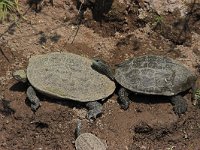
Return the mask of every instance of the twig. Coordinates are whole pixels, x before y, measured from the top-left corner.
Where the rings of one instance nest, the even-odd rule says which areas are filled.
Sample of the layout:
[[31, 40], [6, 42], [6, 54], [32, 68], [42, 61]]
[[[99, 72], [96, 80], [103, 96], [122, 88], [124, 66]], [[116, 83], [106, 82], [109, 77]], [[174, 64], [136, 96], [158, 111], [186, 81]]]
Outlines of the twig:
[[5, 54], [2, 48], [0, 46], [0, 51], [2, 54], [6, 59], [10, 64], [10, 62], [8, 58]]
[[[74, 41], [76, 36], [77, 36], [80, 26], [81, 22], [82, 24], [83, 14], [84, 12], [81, 11], [82, 7], [85, 2], [85, 0], [83, 0], [83, 1], [80, 6], [78, 12], [78, 16], [77, 20], [78, 22], [75, 34], [73, 35], [75, 36], [71, 35], [68, 39], [68, 42], [72, 36], [73, 36], [73, 38], [71, 43], [72, 45]], [[79, 21], [79, 19], [80, 19], [80, 20]]]

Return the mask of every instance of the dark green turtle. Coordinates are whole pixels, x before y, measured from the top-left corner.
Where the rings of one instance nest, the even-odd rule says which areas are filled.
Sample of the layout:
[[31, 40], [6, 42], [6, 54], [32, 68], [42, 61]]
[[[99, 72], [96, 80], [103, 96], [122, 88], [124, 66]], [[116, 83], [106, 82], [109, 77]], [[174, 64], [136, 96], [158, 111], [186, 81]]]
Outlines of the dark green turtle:
[[113, 93], [115, 89], [115, 83], [107, 77], [103, 75], [98, 73], [91, 68], [92, 60], [75, 54], [69, 53], [63, 53], [55, 52], [50, 54], [38, 55], [34, 56], [29, 59], [29, 63], [26, 71], [24, 70], [18, 70], [13, 73], [13, 77], [19, 81], [26, 82], [28, 81], [30, 85], [27, 90], [27, 96], [31, 103], [32, 110], [36, 111], [40, 105], [40, 101], [36, 94], [36, 91], [40, 92], [51, 97], [67, 100], [72, 100], [85, 103], [89, 110], [88, 114], [88, 118], [96, 118], [96, 116], [102, 112], [102, 105], [96, 100], [103, 100]]
[[[121, 85], [121, 87], [118, 92], [119, 96], [119, 100], [120, 100], [122, 104], [122, 108], [127, 109], [129, 105], [130, 101], [128, 97], [130, 91], [137, 93], [143, 94], [156, 95], [169, 96], [173, 105], [174, 105], [174, 109], [175, 113], [179, 115], [187, 111], [187, 102], [179, 93], [195, 87], [196, 77], [192, 72], [182, 65], [174, 60], [163, 56], [148, 55], [132, 58], [118, 65], [116, 69], [114, 75], [108, 65], [103, 61], [96, 59], [93, 61], [92, 68], [97, 71], [108, 76], [109, 78], [114, 80]], [[194, 99], [194, 91], [192, 95]]]

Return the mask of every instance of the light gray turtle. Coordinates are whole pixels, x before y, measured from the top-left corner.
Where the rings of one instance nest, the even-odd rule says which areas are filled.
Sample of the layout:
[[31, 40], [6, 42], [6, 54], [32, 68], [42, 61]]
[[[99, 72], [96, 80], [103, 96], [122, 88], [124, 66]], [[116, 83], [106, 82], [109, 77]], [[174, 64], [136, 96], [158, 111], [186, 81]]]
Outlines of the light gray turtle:
[[122, 109], [127, 109], [129, 106], [130, 100], [128, 97], [130, 91], [137, 93], [144, 94], [154, 95], [169, 96], [174, 107], [174, 112], [179, 115], [187, 111], [187, 102], [179, 93], [183, 92], [191, 88], [193, 89], [192, 99], [194, 96], [194, 89], [196, 80], [196, 76], [192, 72], [182, 65], [174, 60], [163, 56], [148, 55], [132, 58], [118, 65], [116, 69], [114, 75], [107, 64], [99, 59], [96, 59], [93, 61], [92, 68], [102, 74], [107, 75], [110, 79], [114, 79], [118, 83], [121, 85], [118, 93], [119, 97], [119, 100], [122, 104]]
[[81, 123], [82, 122], [78, 121], [77, 126], [75, 132], [76, 139], [75, 142], [75, 146], [76, 150], [106, 150], [107, 148], [107, 147], [106, 143], [102, 142], [98, 137], [91, 133], [81, 133]]
[[80, 102], [84, 102], [89, 109], [88, 116], [89, 119], [94, 118], [102, 112], [102, 105], [96, 100], [103, 100], [113, 93], [115, 89], [115, 83], [105, 76], [95, 71], [91, 68], [92, 60], [75, 54], [69, 53], [63, 53], [55, 52], [53, 53], [33, 56], [29, 59], [29, 63], [27, 69], [28, 70], [18, 70], [13, 73], [13, 76], [16, 80], [24, 82], [29, 82], [29, 86], [26, 93], [28, 98], [31, 103], [31, 107], [34, 112], [40, 107], [40, 101], [36, 94], [36, 91], [40, 92], [48, 96], [56, 98], [63, 99], [72, 100]]

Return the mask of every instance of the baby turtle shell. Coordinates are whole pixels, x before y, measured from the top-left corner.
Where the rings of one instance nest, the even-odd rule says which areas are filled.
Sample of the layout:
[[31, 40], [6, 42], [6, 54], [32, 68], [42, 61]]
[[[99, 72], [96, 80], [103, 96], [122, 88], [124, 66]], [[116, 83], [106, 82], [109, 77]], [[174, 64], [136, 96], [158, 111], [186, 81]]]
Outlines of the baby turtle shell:
[[75, 142], [75, 144], [76, 150], [105, 150], [107, 149], [107, 145], [102, 142], [99, 138], [94, 135], [90, 133], [84, 133], [80, 135], [79, 135]]
[[82, 56], [70, 53], [65, 52], [59, 53], [61, 52], [55, 52], [50, 54], [38, 55], [34, 56], [29, 59], [29, 63], [27, 69], [27, 76], [30, 83], [35, 89], [47, 95], [58, 98], [75, 100], [77, 101], [84, 102], [93, 101], [105, 98], [112, 94], [115, 89], [115, 83], [105, 76], [95, 71], [91, 68], [92, 60]]

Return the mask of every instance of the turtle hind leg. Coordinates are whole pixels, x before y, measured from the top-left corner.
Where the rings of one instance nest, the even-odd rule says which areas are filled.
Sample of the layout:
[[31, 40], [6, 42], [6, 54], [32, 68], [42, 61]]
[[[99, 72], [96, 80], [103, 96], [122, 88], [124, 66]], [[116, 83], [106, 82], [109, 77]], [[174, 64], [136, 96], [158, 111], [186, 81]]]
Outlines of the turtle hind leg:
[[177, 114], [179, 116], [187, 111], [187, 103], [186, 98], [185, 100], [182, 96], [178, 95], [177, 96], [173, 96], [171, 99], [172, 106], [173, 105], [174, 105], [173, 109], [176, 115]]
[[40, 106], [40, 101], [36, 94], [36, 93], [33, 87], [31, 86], [29, 86], [26, 92], [29, 102], [30, 100], [31, 105], [31, 109], [35, 112]]
[[125, 88], [122, 87], [120, 88], [118, 93], [119, 97], [118, 99], [122, 109], [126, 110], [130, 107], [129, 106], [131, 100], [128, 98], [129, 93], [128, 92]]
[[96, 101], [92, 102], [88, 102], [86, 105], [87, 108], [88, 106], [89, 111], [88, 112], [87, 117], [90, 121], [93, 117], [93, 119], [96, 119], [98, 115], [102, 114], [102, 110], [103, 108], [102, 104]]

